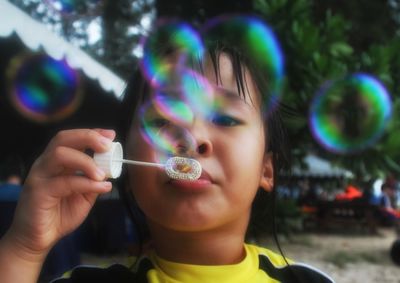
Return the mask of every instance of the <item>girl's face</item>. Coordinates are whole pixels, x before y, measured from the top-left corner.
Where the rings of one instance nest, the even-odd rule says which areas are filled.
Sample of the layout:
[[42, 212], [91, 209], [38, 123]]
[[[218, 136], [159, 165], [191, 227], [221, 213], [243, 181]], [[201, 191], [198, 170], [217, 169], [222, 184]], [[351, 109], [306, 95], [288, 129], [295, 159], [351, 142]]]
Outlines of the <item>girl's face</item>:
[[[205, 75], [213, 86], [216, 99], [223, 101], [224, 107], [210, 118], [195, 117], [194, 122], [187, 128], [197, 143], [197, 152], [192, 156], [202, 164], [203, 173], [200, 179], [192, 182], [186, 181], [170, 180], [163, 170], [149, 167], [129, 166], [129, 184], [139, 206], [146, 216], [150, 230], [154, 224], [170, 230], [185, 232], [198, 232], [221, 228], [226, 228], [232, 225], [246, 229], [249, 221], [251, 207], [257, 191], [260, 187], [266, 190], [271, 190], [273, 183], [272, 155], [266, 153], [265, 134], [259, 102], [259, 93], [247, 70], [245, 72], [245, 98], [238, 95], [237, 84], [231, 61], [227, 55], [222, 53], [219, 57], [219, 63], [221, 82], [217, 85], [215, 78], [215, 73], [211, 63], [206, 61]], [[127, 146], [128, 158], [141, 161], [156, 162], [157, 158], [157, 151], [141, 136], [139, 119], [135, 119], [130, 130]]]

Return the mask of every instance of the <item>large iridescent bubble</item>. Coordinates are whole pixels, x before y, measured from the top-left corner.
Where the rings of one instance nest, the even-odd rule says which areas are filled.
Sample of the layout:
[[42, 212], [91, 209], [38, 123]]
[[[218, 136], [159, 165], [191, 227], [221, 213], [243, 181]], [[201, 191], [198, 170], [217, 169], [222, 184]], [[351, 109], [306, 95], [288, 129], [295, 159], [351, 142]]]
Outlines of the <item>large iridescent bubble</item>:
[[383, 84], [375, 78], [367, 74], [357, 73], [338, 80], [328, 82], [323, 85], [313, 100], [310, 108], [309, 123], [312, 134], [319, 144], [329, 151], [342, 154], [351, 153], [356, 153], [369, 147], [376, 143], [381, 136], [392, 113], [391, 99]]
[[77, 72], [70, 67], [65, 60], [56, 60], [44, 54], [32, 54], [34, 55], [22, 56], [12, 59], [8, 72], [9, 84], [9, 94], [11, 101], [19, 112], [28, 118], [37, 122], [50, 122], [59, 120], [65, 118], [74, 112], [80, 104], [82, 96]]
[[[169, 157], [178, 155], [181, 156], [190, 156], [195, 152], [197, 148], [195, 140], [186, 127], [177, 118], [178, 122], [171, 120], [171, 116], [165, 116], [159, 112], [158, 107], [152, 101], [143, 105], [140, 110], [140, 122], [141, 132], [146, 141], [158, 151], [159, 161], [164, 161]], [[188, 111], [185, 106], [178, 106], [184, 112]], [[180, 116], [184, 116], [186, 114], [180, 114]], [[179, 117], [179, 110], [178, 115]]]
[[[204, 48], [201, 40], [197, 32], [188, 24], [182, 22], [161, 20], [154, 31], [148, 36], [142, 39], [143, 56], [140, 62], [140, 66], [143, 73], [154, 88], [163, 87], [169, 83], [171, 68], [171, 60], [173, 60], [174, 69], [173, 72], [179, 72], [179, 68], [184, 66], [187, 60], [198, 60], [203, 57]], [[160, 52], [161, 46], [163, 51]], [[178, 56], [178, 58], [174, 58], [174, 56]]]
[[158, 90], [154, 93], [152, 98], [154, 106], [160, 116], [172, 123], [183, 125], [189, 125], [193, 123], [194, 117], [194, 113], [191, 107], [186, 102], [182, 100], [182, 96], [179, 88], [177, 89], [170, 89]]
[[141, 119], [142, 133], [149, 144], [152, 144], [161, 153], [160, 156], [165, 156], [182, 155], [189, 156], [196, 152], [196, 143], [189, 130], [195, 118], [207, 119], [210, 116], [213, 109], [213, 90], [207, 79], [199, 74], [189, 69], [185, 69], [182, 73], [172, 76], [168, 84], [163, 88], [156, 88], [152, 90], [150, 101], [141, 108]]
[[[239, 48], [239, 54], [245, 54], [240, 60], [251, 73], [257, 83], [263, 98], [262, 106], [265, 114], [270, 112], [278, 103], [281, 97], [281, 91], [283, 79], [283, 57], [278, 43], [269, 27], [257, 18], [241, 16], [219, 17], [207, 23], [200, 33], [202, 37], [188, 24], [176, 21], [162, 21], [157, 25], [155, 30], [142, 40], [143, 56], [140, 62], [140, 68], [151, 88], [148, 103], [141, 110], [141, 119], [142, 133], [145, 139], [158, 150], [169, 156], [179, 154], [184, 154], [188, 156], [196, 151], [196, 142], [190, 132], [191, 125], [197, 118], [206, 119], [211, 119], [224, 103], [214, 77], [209, 81], [205, 74], [208, 62], [211, 58], [205, 52], [205, 46], [210, 49], [217, 48], [221, 43], [227, 48]], [[244, 80], [243, 91], [247, 90], [247, 82]], [[242, 69], [237, 72], [244, 74]]]
[[284, 58], [279, 43], [272, 30], [261, 20], [255, 17], [243, 16], [222, 16], [214, 19], [207, 23], [201, 33], [204, 38], [205, 46], [214, 46], [222, 43], [226, 49], [232, 48], [240, 50], [243, 54], [244, 62], [250, 71], [254, 79], [258, 82], [258, 86], [262, 93], [264, 112], [267, 114], [276, 107], [281, 98], [284, 75]]
[[183, 99], [191, 108], [195, 114], [203, 118], [207, 118], [211, 116], [216, 107], [215, 100], [215, 92], [212, 86], [207, 78], [192, 70], [187, 69], [182, 72], [181, 77], [180, 87]]
[[[213, 110], [214, 98], [214, 90], [208, 79], [192, 69], [183, 67], [177, 72], [171, 72], [168, 76], [168, 80], [164, 87], [156, 88], [153, 91], [151, 97], [161, 114], [167, 117], [174, 117], [172, 116], [182, 117], [181, 122], [191, 123], [195, 115], [199, 115], [204, 118], [210, 116], [210, 112]], [[187, 111], [181, 111], [185, 108], [190, 109], [191, 114]]]

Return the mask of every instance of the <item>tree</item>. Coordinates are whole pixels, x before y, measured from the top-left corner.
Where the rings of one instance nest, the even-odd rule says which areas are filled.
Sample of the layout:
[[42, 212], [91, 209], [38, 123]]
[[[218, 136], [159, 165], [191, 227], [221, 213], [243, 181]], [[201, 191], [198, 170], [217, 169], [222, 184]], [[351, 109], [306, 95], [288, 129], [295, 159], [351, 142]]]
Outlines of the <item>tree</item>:
[[[73, 12], [66, 15], [61, 14], [45, 4], [53, 1], [25, 0], [14, 0], [14, 2], [27, 11], [34, 17], [39, 19], [68, 40], [76, 44], [124, 78], [128, 78], [140, 53], [139, 40], [156, 17], [179, 17], [197, 26], [212, 16], [228, 12], [257, 13], [271, 25], [280, 40], [285, 55], [286, 69], [286, 81], [283, 99], [286, 120], [289, 130], [290, 140], [295, 141], [292, 146], [293, 161], [298, 162], [308, 152], [312, 151], [331, 160], [335, 164], [345, 167], [361, 177], [375, 177], [392, 171], [400, 176], [400, 154], [398, 148], [400, 141], [400, 99], [397, 94], [400, 90], [400, 58], [399, 15], [400, 5], [398, 0], [378, 1], [360, 0], [356, 1], [336, 0], [317, 1], [313, 0], [258, 0], [248, 1], [244, 0], [226, 1], [197, 0], [193, 1], [178, 0], [164, 1], [159, 0], [77, 1], [80, 5]], [[376, 77], [384, 84], [391, 94], [393, 102], [393, 117], [379, 142], [364, 151], [347, 155], [339, 155], [325, 150], [312, 138], [308, 124], [308, 117], [310, 102], [318, 89], [326, 80], [339, 78], [347, 74], [364, 71]], [[97, 40], [92, 39], [86, 29], [97, 25], [100, 32]], [[99, 3], [96, 12], [91, 12], [90, 2]]]
[[[296, 141], [292, 152], [298, 161], [308, 151], [315, 151], [331, 160], [335, 164], [342, 166], [352, 171], [359, 178], [383, 176], [389, 172], [400, 174], [400, 156], [398, 146], [400, 139], [400, 125], [399, 120], [400, 100], [397, 94], [399, 90], [399, 85], [398, 81], [400, 58], [398, 54], [400, 39], [397, 34], [398, 25], [391, 16], [394, 12], [387, 3], [380, 1], [323, 1], [301, 0], [296, 1], [280, 0], [255, 0], [255, 7], [275, 30], [282, 44], [286, 60], [287, 81], [283, 101], [288, 108], [286, 119], [289, 129], [290, 140]], [[354, 72], [365, 72], [373, 75], [382, 81], [391, 94], [393, 102], [393, 116], [380, 141], [373, 146], [361, 152], [348, 155], [342, 155], [334, 154], [321, 148], [311, 137], [307, 121], [309, 110], [310, 102], [316, 91], [327, 79], [334, 79]]]
[[140, 52], [139, 44], [141, 37], [145, 35], [149, 27], [155, 16], [154, 4], [154, 0], [120, 0], [114, 1], [108, 0], [72, 1], [73, 6], [56, 8], [58, 7], [51, 3], [62, 3], [62, 1], [18, 0], [13, 0], [14, 3], [33, 17], [47, 25], [54, 32], [73, 44], [87, 52], [87, 53], [125, 79], [129, 77], [133, 70]]

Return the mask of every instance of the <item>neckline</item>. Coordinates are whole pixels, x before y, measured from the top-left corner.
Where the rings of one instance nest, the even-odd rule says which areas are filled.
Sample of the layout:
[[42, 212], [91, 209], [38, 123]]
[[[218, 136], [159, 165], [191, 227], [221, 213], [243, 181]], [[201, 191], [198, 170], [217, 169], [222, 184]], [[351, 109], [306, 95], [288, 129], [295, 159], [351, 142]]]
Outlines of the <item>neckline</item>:
[[236, 264], [222, 265], [199, 265], [179, 263], [166, 260], [160, 257], [153, 252], [151, 256], [157, 270], [164, 274], [166, 276], [174, 280], [174, 282], [188, 282], [195, 283], [214, 282], [218, 283], [227, 282], [246, 282], [246, 279], [250, 278], [258, 269], [258, 257], [253, 255], [254, 253], [248, 244], [244, 244], [245, 254], [245, 258], [240, 262]]

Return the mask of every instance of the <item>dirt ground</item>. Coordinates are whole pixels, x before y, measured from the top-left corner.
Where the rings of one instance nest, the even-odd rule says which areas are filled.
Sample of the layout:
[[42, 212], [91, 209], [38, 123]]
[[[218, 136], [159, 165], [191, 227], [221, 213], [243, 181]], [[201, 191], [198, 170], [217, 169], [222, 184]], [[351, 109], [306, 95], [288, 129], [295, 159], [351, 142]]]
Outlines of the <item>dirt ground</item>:
[[[282, 238], [280, 240], [283, 251], [286, 256], [299, 262], [303, 262], [314, 266], [328, 274], [338, 283], [400, 283], [400, 266], [395, 265], [391, 260], [390, 255], [390, 249], [392, 244], [397, 237], [393, 229], [380, 229], [377, 234], [372, 235], [352, 234], [307, 234], [293, 235], [288, 239]], [[265, 245], [271, 247], [275, 246], [270, 239], [258, 240], [261, 245]]]

